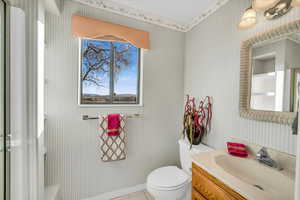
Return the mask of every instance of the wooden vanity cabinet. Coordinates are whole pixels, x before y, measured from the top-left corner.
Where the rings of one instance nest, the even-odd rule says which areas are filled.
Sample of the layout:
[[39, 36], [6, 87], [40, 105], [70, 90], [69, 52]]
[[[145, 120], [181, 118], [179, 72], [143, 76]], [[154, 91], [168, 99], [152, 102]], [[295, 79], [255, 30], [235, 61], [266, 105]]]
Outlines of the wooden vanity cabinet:
[[246, 199], [236, 192], [214, 177], [198, 166], [194, 163], [193, 162], [192, 169], [192, 200], [246, 200]]
[[192, 200], [208, 200], [204, 197], [198, 192], [194, 189], [192, 191]]

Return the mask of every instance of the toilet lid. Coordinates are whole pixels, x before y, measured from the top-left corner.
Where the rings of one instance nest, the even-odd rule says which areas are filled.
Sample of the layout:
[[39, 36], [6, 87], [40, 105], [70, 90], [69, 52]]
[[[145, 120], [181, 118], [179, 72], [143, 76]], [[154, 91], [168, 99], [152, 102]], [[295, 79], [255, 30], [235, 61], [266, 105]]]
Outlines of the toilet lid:
[[189, 180], [189, 176], [182, 170], [175, 166], [169, 166], [167, 167], [163, 167], [155, 170], [151, 173], [149, 175], [147, 179], [147, 184], [153, 187], [160, 188], [167, 188], [165, 189], [172, 188], [176, 188], [183, 185], [184, 184]]

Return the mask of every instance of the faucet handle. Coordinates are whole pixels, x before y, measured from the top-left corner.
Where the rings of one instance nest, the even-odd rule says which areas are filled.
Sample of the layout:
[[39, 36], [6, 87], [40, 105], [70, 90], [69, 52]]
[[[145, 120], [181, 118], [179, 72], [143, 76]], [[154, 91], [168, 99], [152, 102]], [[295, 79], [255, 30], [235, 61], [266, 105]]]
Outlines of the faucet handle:
[[256, 160], [260, 161], [259, 162], [269, 166], [273, 168], [275, 168], [279, 170], [282, 170], [283, 169], [280, 165], [279, 163], [272, 159], [268, 153], [267, 149], [268, 148], [264, 147], [262, 148], [257, 152], [256, 156]]
[[256, 153], [257, 157], [261, 158], [265, 158], [270, 157], [269, 155], [266, 147], [262, 147], [257, 153], [257, 155]]

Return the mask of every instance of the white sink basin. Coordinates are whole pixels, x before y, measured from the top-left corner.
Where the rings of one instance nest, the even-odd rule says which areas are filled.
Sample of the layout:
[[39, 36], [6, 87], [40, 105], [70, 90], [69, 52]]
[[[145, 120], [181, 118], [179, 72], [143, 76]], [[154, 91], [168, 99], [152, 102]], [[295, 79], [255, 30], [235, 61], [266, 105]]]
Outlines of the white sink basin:
[[291, 178], [285, 175], [284, 171], [279, 171], [275, 169], [263, 165], [252, 159], [247, 159], [239, 158], [227, 155], [219, 155], [215, 157], [216, 164], [220, 166], [223, 170], [235, 177], [248, 184], [260, 190], [273, 195], [277, 198], [287, 200], [294, 200], [294, 180]]
[[243, 196], [248, 200], [294, 200], [295, 173], [284, 169], [280, 171], [264, 165], [251, 158], [242, 158], [231, 156], [226, 151], [220, 150], [215, 152], [199, 153], [192, 156], [193, 162], [228, 186], [230, 187]]

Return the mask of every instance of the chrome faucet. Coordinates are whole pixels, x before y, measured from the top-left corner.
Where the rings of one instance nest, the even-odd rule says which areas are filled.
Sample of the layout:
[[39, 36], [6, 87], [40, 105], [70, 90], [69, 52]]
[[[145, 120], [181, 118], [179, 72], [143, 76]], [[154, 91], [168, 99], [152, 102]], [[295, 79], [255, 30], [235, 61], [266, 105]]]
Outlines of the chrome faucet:
[[277, 163], [279, 162], [277, 162], [270, 157], [267, 151], [267, 149], [268, 148], [264, 147], [262, 148], [257, 152], [256, 156], [256, 160], [263, 164], [276, 169], [278, 170], [282, 170], [283, 168]]

